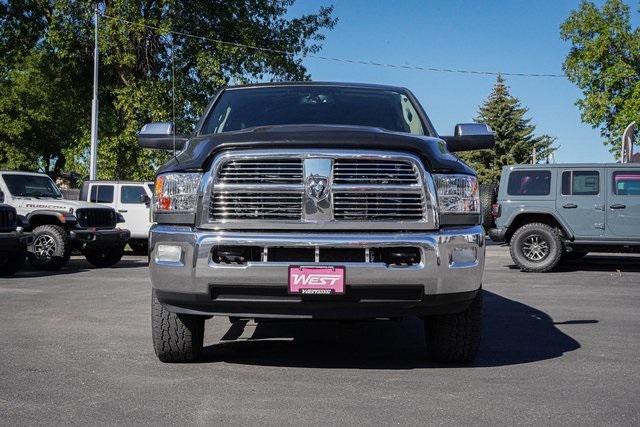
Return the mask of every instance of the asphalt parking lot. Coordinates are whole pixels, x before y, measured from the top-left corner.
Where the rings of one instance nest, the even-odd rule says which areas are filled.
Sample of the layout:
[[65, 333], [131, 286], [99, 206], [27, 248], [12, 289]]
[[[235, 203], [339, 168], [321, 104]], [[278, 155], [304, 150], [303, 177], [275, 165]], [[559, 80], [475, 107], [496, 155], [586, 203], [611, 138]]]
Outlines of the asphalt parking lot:
[[638, 425], [640, 416], [640, 256], [590, 255], [580, 262], [568, 264], [559, 272], [540, 275], [523, 273], [513, 268], [507, 249], [490, 245], [485, 283], [485, 331], [479, 358], [473, 366], [446, 366], [425, 362], [422, 326], [416, 318], [395, 322], [332, 323], [287, 322], [231, 325], [225, 317], [207, 321], [205, 357], [201, 364], [169, 365], [159, 363], [152, 350], [150, 332], [150, 290], [145, 257], [128, 256], [116, 268], [94, 269], [82, 258], [74, 257], [67, 268], [51, 276], [27, 269], [10, 279], [0, 279], [0, 424], [172, 424], [176, 423], [290, 425], [469, 424], [543, 424]]

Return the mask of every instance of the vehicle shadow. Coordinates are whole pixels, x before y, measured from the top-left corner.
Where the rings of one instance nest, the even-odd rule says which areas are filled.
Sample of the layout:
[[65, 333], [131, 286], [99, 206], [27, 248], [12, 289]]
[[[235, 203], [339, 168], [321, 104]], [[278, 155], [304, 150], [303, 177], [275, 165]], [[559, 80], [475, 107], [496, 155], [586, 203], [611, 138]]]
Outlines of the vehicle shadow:
[[[391, 369], [408, 369], [451, 366], [428, 362], [425, 357], [424, 335], [422, 321], [414, 317], [395, 322], [389, 321], [353, 322], [311, 321], [291, 322], [287, 321], [259, 322], [254, 326], [243, 321], [232, 325], [220, 343], [205, 347], [203, 362], [219, 362], [271, 366], [322, 368]], [[484, 367], [513, 365], [555, 358], [581, 347], [578, 342], [558, 329], [551, 318], [540, 310], [484, 290], [484, 330], [480, 352], [476, 360], [471, 366]], [[597, 320], [573, 320], [561, 323], [568, 325], [597, 323]], [[241, 334], [248, 335], [244, 328], [255, 328], [248, 340], [236, 340]]]
[[[75, 256], [71, 258], [66, 266], [59, 270], [49, 271], [36, 270], [26, 261], [23, 268], [14, 275], [2, 278], [3, 280], [8, 279], [19, 279], [52, 276], [74, 274], [99, 269], [91, 264], [80, 256]], [[126, 268], [131, 268], [148, 267], [147, 257], [143, 257], [132, 258], [124, 257], [121, 261], [110, 267], [100, 269], [104, 270]]]
[[[557, 269], [543, 274], [549, 274], [582, 271], [607, 272], [619, 273], [626, 272], [640, 272], [640, 256], [633, 254], [590, 254], [578, 260], [572, 260], [562, 261]], [[506, 267], [512, 270], [519, 270], [519, 266], [511, 264]], [[530, 273], [534, 275], [539, 273]]]

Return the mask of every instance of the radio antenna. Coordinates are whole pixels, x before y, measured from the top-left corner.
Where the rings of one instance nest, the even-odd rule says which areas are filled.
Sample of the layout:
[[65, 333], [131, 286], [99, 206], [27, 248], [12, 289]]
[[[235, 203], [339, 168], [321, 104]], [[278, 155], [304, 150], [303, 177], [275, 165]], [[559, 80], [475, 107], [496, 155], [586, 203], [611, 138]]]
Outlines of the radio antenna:
[[172, 124], [173, 152], [174, 157], [177, 162], [176, 147], [176, 129], [175, 106], [175, 60], [174, 62], [175, 54], [174, 40], [174, 36], [172, 33], [171, 38], [171, 73], [172, 95]]

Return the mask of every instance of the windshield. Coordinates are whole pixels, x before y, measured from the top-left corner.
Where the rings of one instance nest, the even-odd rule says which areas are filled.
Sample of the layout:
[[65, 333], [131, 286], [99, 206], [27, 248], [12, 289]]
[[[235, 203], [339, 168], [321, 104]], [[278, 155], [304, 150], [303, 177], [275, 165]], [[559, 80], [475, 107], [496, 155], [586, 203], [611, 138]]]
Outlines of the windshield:
[[3, 174], [3, 178], [7, 186], [9, 191], [13, 196], [22, 197], [37, 197], [58, 198], [62, 198], [62, 195], [52, 180], [47, 176], [35, 175]]
[[201, 133], [206, 134], [236, 131], [257, 126], [303, 124], [349, 125], [376, 127], [391, 131], [425, 136], [425, 128], [414, 106], [408, 97], [401, 93], [390, 90], [345, 87], [305, 86], [289, 86], [225, 90], [204, 123]]

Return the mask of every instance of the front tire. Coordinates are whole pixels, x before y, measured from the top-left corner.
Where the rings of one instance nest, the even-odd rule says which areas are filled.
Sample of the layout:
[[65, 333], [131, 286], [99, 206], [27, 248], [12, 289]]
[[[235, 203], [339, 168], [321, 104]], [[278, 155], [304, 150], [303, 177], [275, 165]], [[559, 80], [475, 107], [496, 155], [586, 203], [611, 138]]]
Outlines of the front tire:
[[19, 271], [23, 266], [25, 262], [27, 255], [26, 247], [25, 249], [24, 247], [19, 249], [14, 252], [11, 252], [0, 254], [0, 277], [7, 277], [12, 275]]
[[564, 250], [562, 241], [557, 231], [549, 225], [542, 223], [532, 223], [524, 225], [515, 231], [511, 239], [510, 246], [510, 251], [512, 259], [522, 271], [531, 272], [546, 272], [556, 268], [562, 257]]
[[478, 353], [482, 331], [482, 307], [483, 303], [482, 290], [480, 290], [467, 309], [459, 313], [439, 315], [426, 317], [424, 321], [426, 345], [429, 358], [434, 361], [444, 363], [460, 363], [464, 364], [472, 362]]
[[152, 292], [152, 334], [154, 349], [156, 354], [160, 361], [168, 363], [176, 363], [193, 362], [198, 360], [202, 352], [204, 331], [204, 317], [170, 312], [159, 302], [154, 292]]
[[101, 268], [105, 268], [114, 265], [120, 261], [124, 253], [125, 244], [119, 244], [114, 247], [86, 248], [84, 254], [87, 261], [96, 267]]
[[71, 251], [66, 231], [61, 227], [57, 225], [43, 225], [36, 227], [33, 231], [34, 242], [31, 250], [28, 255], [29, 261], [33, 267], [39, 270], [47, 270], [49, 271], [58, 270], [68, 263]]

